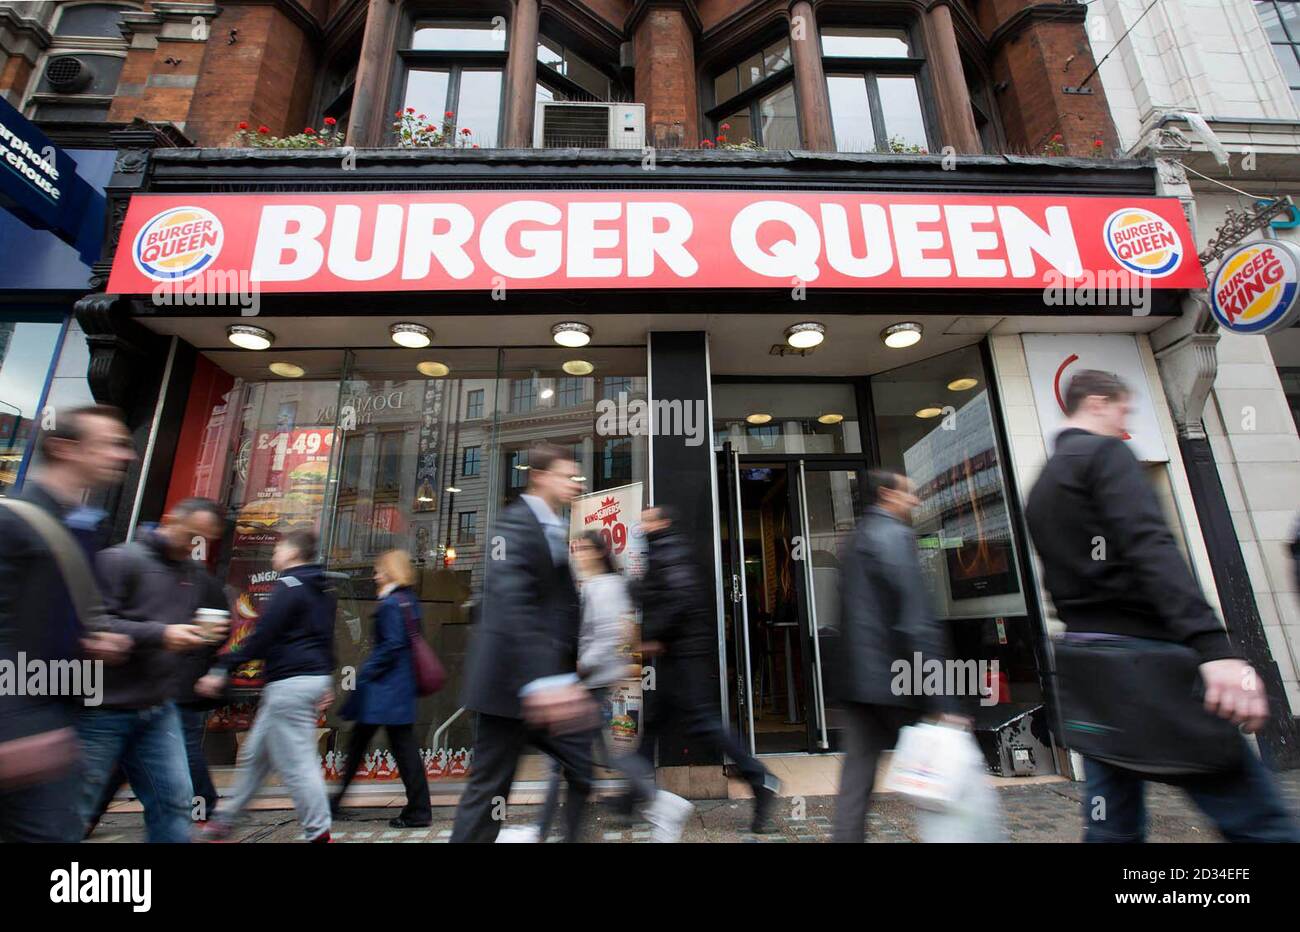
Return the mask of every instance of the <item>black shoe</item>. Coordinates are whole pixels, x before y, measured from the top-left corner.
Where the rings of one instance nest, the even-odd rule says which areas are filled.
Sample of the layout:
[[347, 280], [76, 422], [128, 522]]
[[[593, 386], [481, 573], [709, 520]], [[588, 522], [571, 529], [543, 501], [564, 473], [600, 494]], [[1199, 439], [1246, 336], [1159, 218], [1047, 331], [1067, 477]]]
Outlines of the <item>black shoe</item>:
[[771, 817], [776, 797], [775, 790], [764, 785], [754, 788], [754, 799], [753, 820], [751, 826], [751, 832], [755, 834], [763, 834], [772, 831]]
[[424, 828], [429, 827], [433, 824], [431, 818], [426, 820], [414, 820], [404, 816], [399, 816], [389, 821], [389, 826], [395, 828]]
[[334, 796], [329, 799], [329, 808], [332, 821], [341, 819], [341, 810], [342, 796]]

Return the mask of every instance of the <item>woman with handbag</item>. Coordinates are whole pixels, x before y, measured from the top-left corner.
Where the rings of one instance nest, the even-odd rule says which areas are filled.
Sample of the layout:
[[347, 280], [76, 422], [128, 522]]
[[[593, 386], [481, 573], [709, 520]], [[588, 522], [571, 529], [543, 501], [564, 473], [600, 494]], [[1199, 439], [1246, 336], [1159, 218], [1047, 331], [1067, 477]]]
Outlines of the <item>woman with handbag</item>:
[[340, 710], [340, 716], [354, 721], [343, 779], [331, 801], [332, 812], [337, 816], [342, 799], [370, 742], [381, 726], [385, 729], [408, 799], [401, 813], [388, 823], [395, 828], [425, 827], [432, 823], [429, 789], [414, 732], [417, 698], [423, 692], [416, 666], [427, 658], [415, 658], [414, 640], [421, 641], [419, 604], [412, 587], [415, 575], [407, 552], [389, 549], [376, 559], [374, 575], [380, 601], [375, 617], [374, 647], [358, 674], [356, 689]]

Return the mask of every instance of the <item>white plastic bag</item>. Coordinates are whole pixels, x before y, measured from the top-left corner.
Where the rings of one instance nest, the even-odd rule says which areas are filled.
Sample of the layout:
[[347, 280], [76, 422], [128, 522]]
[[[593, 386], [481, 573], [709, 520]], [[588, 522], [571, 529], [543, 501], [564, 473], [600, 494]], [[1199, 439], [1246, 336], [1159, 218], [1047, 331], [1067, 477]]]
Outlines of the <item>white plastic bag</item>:
[[963, 729], [926, 723], [902, 729], [885, 788], [900, 793], [918, 806], [917, 821], [921, 840], [930, 843], [987, 843], [1005, 841], [997, 793], [988, 782], [984, 759], [972, 735]]

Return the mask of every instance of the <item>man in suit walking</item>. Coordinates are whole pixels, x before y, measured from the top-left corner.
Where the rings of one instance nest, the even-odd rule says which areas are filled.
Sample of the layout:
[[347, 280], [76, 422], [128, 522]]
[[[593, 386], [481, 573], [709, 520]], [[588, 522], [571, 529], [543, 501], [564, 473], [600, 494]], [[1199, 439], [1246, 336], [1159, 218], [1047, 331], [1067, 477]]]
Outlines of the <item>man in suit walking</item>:
[[529, 451], [529, 483], [524, 493], [502, 511], [493, 533], [503, 547], [493, 546], [494, 561], [487, 568], [481, 612], [467, 664], [463, 706], [479, 714], [470, 777], [456, 814], [451, 842], [494, 842], [499, 831], [518, 759], [527, 745], [538, 747], [560, 763], [570, 790], [566, 810], [566, 839], [576, 842], [592, 779], [591, 732], [598, 722], [596, 707], [577, 677], [576, 664], [580, 618], [578, 594], [568, 563], [568, 527], [559, 515], [580, 489], [579, 468], [567, 451], [542, 443]]

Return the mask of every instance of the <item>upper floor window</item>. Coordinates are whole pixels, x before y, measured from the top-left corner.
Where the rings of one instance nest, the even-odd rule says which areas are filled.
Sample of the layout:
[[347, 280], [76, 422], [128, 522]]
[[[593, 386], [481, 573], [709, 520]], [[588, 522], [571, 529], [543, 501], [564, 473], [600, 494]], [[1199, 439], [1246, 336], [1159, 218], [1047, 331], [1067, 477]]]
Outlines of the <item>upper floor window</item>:
[[538, 65], [537, 99], [545, 101], [592, 100], [599, 101], [611, 101], [614, 97], [615, 83], [608, 74], [595, 64], [555, 40], [542, 35], [538, 41], [537, 55]]
[[400, 51], [405, 73], [401, 86], [400, 106], [426, 118], [430, 125], [441, 128], [445, 123], [456, 138], [483, 147], [496, 147], [500, 136], [502, 114], [503, 76], [506, 54], [506, 30], [490, 21], [417, 21], [412, 31], [409, 47]]
[[791, 72], [791, 54], [788, 38], [781, 38], [714, 76], [712, 84], [714, 106], [707, 112], [721, 142], [732, 143], [752, 142], [769, 149], [798, 148], [800, 141]]
[[108, 38], [121, 40], [123, 37], [119, 27], [120, 17], [123, 12], [135, 8], [121, 5], [92, 3], [91, 4], [69, 5], [63, 6], [54, 31], [56, 36], [65, 37], [89, 37]]
[[833, 26], [821, 27], [821, 43], [837, 151], [920, 152], [930, 149], [918, 73], [925, 60], [917, 56], [908, 31], [900, 28], [864, 28]]
[[1273, 51], [1295, 102], [1300, 108], [1300, 4], [1292, 0], [1256, 0], [1256, 9], [1272, 44]]
[[474, 419], [483, 417], [484, 411], [484, 389], [476, 389], [468, 392], [466, 396], [466, 408], [465, 419]]

